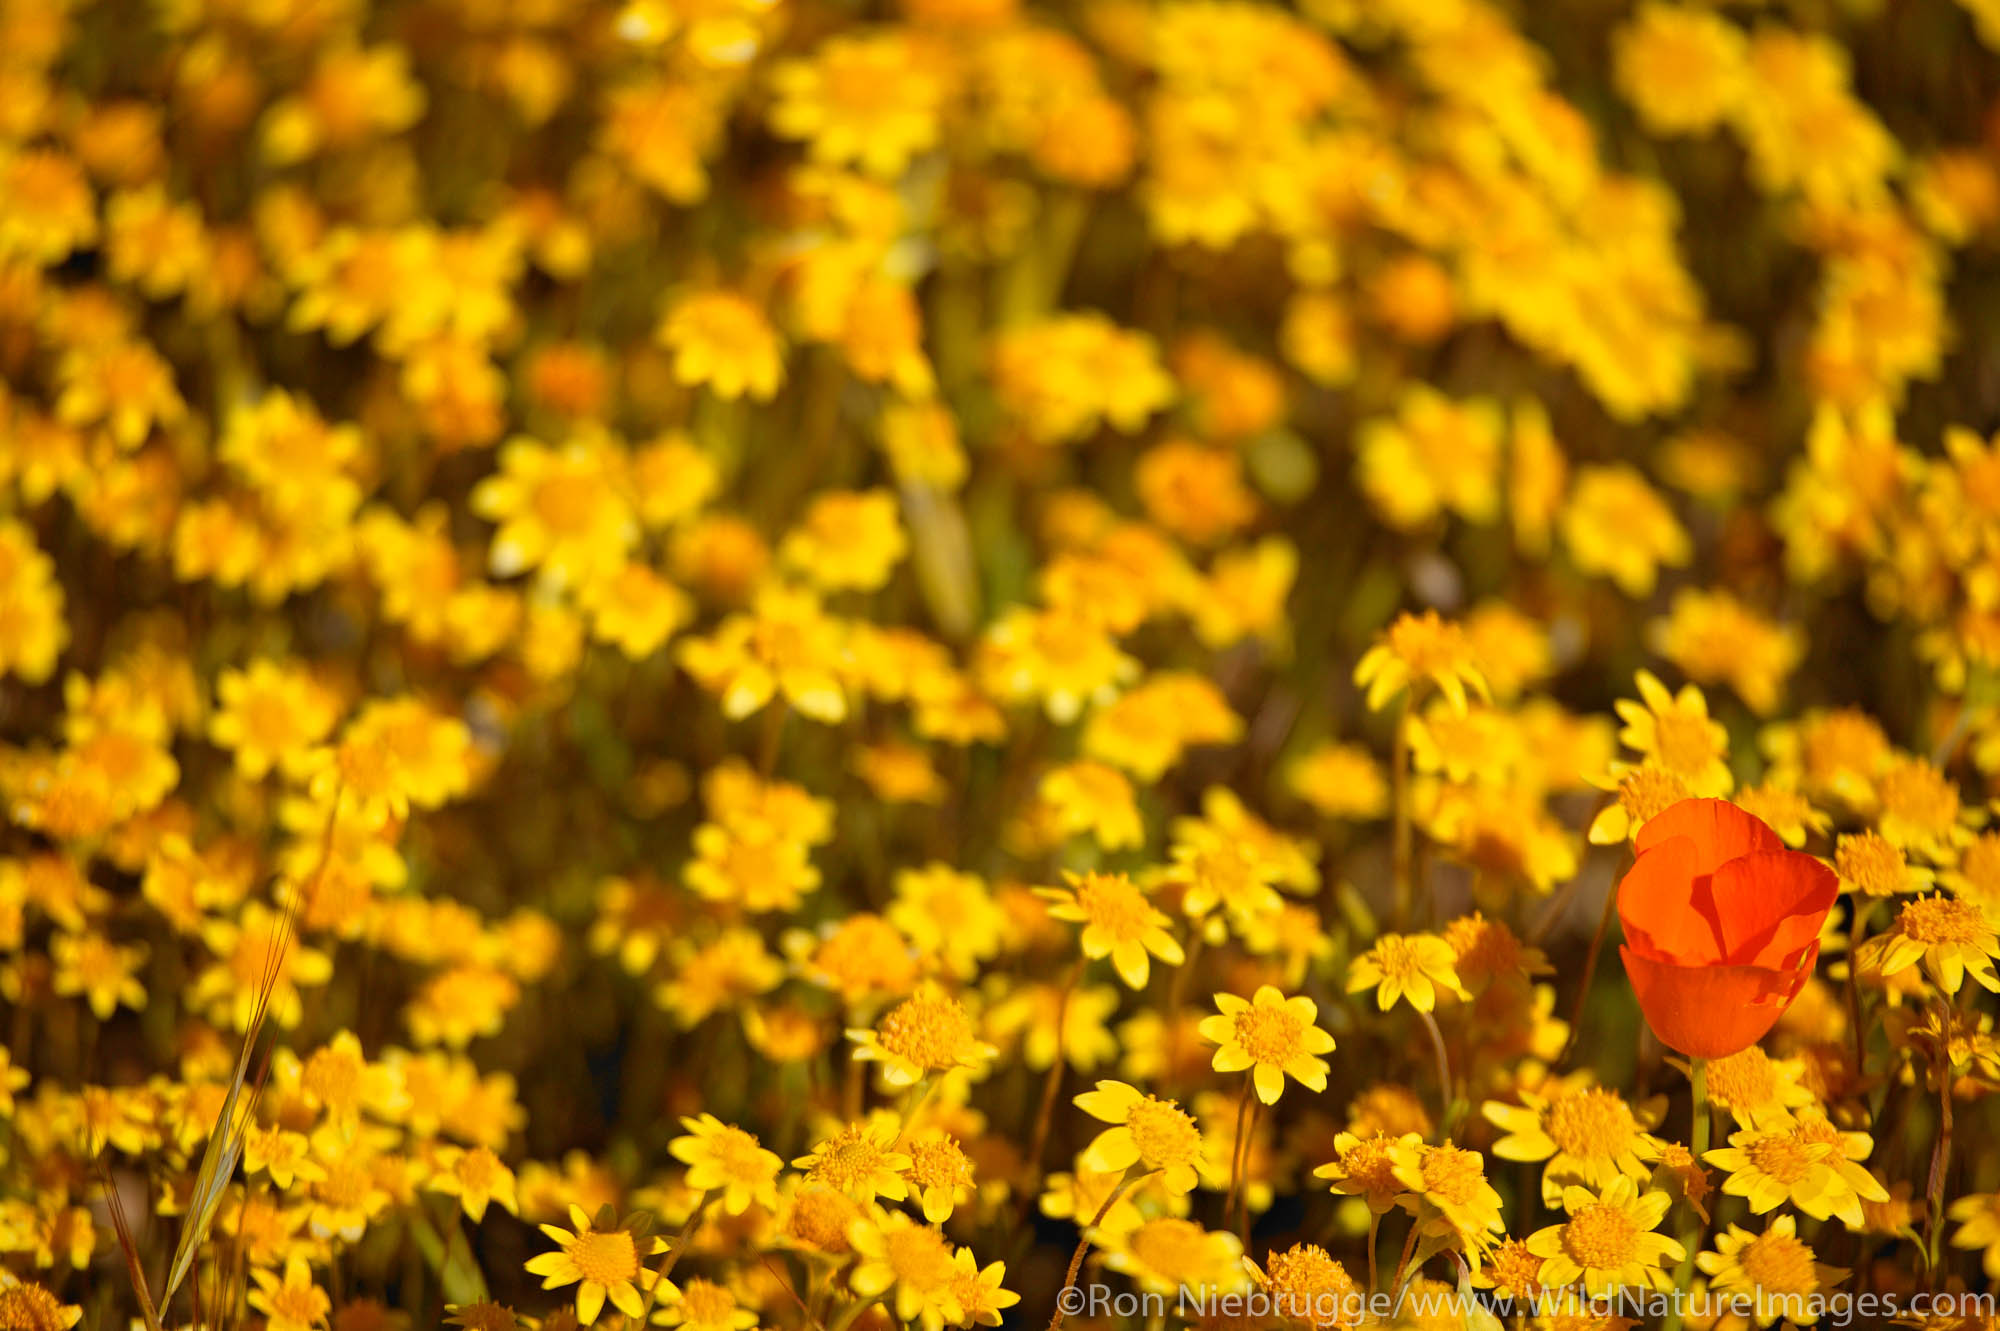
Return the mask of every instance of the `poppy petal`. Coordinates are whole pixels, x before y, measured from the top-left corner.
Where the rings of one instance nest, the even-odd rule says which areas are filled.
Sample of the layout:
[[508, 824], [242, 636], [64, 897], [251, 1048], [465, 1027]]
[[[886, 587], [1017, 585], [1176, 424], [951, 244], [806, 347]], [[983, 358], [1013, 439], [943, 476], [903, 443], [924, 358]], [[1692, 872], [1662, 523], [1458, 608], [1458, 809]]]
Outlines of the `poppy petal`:
[[1734, 963], [1767, 966], [1779, 965], [1818, 936], [1825, 917], [1838, 895], [1838, 876], [1817, 858], [1800, 852], [1785, 850], [1754, 853], [1725, 863], [1714, 873], [1711, 888], [1726, 959]]
[[1722, 953], [1714, 929], [1697, 908], [1695, 866], [1700, 850], [1689, 837], [1673, 837], [1658, 842], [1641, 854], [1618, 885], [1617, 909], [1628, 940], [1654, 956], [1692, 963], [1722, 960]]
[[1645, 956], [1628, 946], [1620, 949], [1627, 973], [1649, 1026], [1665, 1046], [1690, 1057], [1719, 1058], [1739, 1052], [1760, 1040], [1777, 1023], [1802, 977], [1759, 967], [1729, 965], [1683, 966]]
[[1635, 852], [1642, 855], [1656, 844], [1674, 837], [1687, 837], [1696, 844], [1695, 877], [1711, 874], [1728, 861], [1748, 854], [1785, 849], [1779, 835], [1760, 819], [1726, 800], [1706, 798], [1680, 800], [1644, 824], [1634, 842]]

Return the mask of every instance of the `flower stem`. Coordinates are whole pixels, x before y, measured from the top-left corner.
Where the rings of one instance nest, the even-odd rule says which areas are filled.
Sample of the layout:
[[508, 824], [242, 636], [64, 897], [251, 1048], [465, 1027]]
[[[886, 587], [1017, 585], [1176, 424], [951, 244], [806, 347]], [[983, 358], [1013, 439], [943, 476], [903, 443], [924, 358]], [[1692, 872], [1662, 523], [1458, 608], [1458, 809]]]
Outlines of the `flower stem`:
[[[1698, 1249], [1703, 1238], [1704, 1224], [1700, 1215], [1690, 1201], [1678, 1235], [1684, 1254], [1676, 1270], [1674, 1304], [1663, 1324], [1662, 1331], [1680, 1331]], [[1708, 1148], [1710, 1128], [1710, 1117], [1706, 1089], [1706, 1059], [1694, 1058], [1689, 1062], [1692, 1091], [1691, 1155], [1695, 1166], [1699, 1167]]]
[[1409, 1279], [1405, 1269], [1410, 1265], [1418, 1234], [1419, 1224], [1414, 1217], [1405, 1238], [1397, 1263], [1394, 1280], [1397, 1292], [1397, 1299], [1392, 1316], [1400, 1314]]
[[1571, 1017], [1568, 1037], [1558, 1064], [1566, 1063], [1579, 1041], [1584, 1010], [1587, 1003], [1597, 963], [1615, 913], [1618, 894], [1617, 886], [1615, 882], [1608, 890], [1584, 965]]
[[1854, 1063], [1851, 1074], [1857, 1082], [1865, 1076], [1866, 1036], [1861, 1019], [1861, 1009], [1857, 972], [1857, 959], [1874, 903], [1857, 892], [1850, 898], [1852, 910], [1846, 981], [1846, 1000], [1852, 1036]]
[[[1155, 1172], [1150, 1170], [1134, 1175], [1128, 1174], [1106, 1198], [1088, 1224], [1083, 1227], [1083, 1232], [1069, 1262], [1064, 1283], [1057, 1296], [1056, 1307], [1047, 1331], [1060, 1331], [1066, 1314], [1068, 1291], [1075, 1285], [1080, 1268], [1091, 1242], [1090, 1235], [1121, 1197], [1134, 1186]], [[842, 1331], [843, 1323], [830, 1331]]]
[[1939, 1082], [1940, 1123], [1928, 1174], [1925, 1246], [1931, 1287], [1937, 1289], [1939, 1260], [1946, 1184], [1953, 1147], [1953, 1118], [1951, 1061], [1950, 1046], [1953, 1034], [1954, 1014], [1948, 1000], [1942, 1003], [1942, 1037], [1936, 1049], [1934, 1066]]
[[1369, 1227], [1367, 1251], [1368, 1271], [1368, 1292], [1371, 1296], [1378, 1290], [1377, 1246], [1381, 1216], [1371, 1205], [1369, 1209]]
[[1082, 975], [1087, 960], [1080, 956], [1069, 972], [1060, 997], [1056, 1022], [1055, 1053], [1044, 1086], [1028, 1157], [1031, 1184], [1024, 1192], [1024, 1197], [1033, 1197], [1041, 1176], [1042, 1160], [1051, 1128], [1066, 1062], [1064, 1039], [1067, 1014], [1072, 995]]
[[1418, 1012], [1429, 1034], [1436, 1062], [1440, 1085], [1441, 1122], [1447, 1135], [1454, 1125], [1452, 1121], [1455, 1102], [1454, 1090], [1447, 1048], [1440, 1028], [1432, 1012], [1419, 1008]]
[[1230, 1183], [1223, 1210], [1223, 1220], [1225, 1224], [1231, 1212], [1235, 1209], [1237, 1193], [1242, 1180], [1245, 1133], [1247, 1114], [1254, 1087], [1254, 1078], [1247, 1076], [1236, 1119]]
[[1413, 911], [1414, 885], [1412, 879], [1412, 817], [1409, 774], [1409, 725], [1412, 699], [1410, 690], [1406, 690], [1398, 707], [1393, 740], [1391, 770], [1393, 811], [1392, 873], [1395, 896], [1393, 916], [1396, 930], [1408, 929]]
[[[1249, 1248], [1250, 1229], [1248, 1215], [1248, 1178], [1244, 1177], [1236, 1195], [1239, 1237], [1246, 1252]], [[1242, 1130], [1241, 1157], [1241, 1172], [1247, 1176], [1251, 1144], [1254, 1139], [1255, 1127], [1262, 1108], [1261, 1102], [1252, 1102], [1247, 1130]]]
[[701, 1223], [710, 1205], [721, 1193], [721, 1188], [713, 1188], [704, 1193], [672, 1242], [666, 1258], [647, 1288], [643, 1315], [637, 1321], [641, 1328], [649, 1323], [661, 1288], [667, 1285], [669, 1276]]

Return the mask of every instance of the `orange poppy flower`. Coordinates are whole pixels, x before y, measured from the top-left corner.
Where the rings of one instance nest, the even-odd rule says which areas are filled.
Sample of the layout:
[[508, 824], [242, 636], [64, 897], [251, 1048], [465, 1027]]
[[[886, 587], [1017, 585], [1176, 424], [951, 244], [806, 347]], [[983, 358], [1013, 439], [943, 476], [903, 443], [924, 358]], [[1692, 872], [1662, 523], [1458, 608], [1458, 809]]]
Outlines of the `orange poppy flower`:
[[1690, 1057], [1719, 1058], [1753, 1045], [1770, 1030], [1814, 969], [1821, 925], [1837, 894], [1838, 876], [1815, 857], [1787, 849], [1776, 832], [1759, 819], [1723, 799], [1685, 799], [1646, 822], [1634, 843], [1638, 858], [1618, 887], [1618, 908], [1627, 941], [1620, 954], [1648, 1024], [1664, 1044]]

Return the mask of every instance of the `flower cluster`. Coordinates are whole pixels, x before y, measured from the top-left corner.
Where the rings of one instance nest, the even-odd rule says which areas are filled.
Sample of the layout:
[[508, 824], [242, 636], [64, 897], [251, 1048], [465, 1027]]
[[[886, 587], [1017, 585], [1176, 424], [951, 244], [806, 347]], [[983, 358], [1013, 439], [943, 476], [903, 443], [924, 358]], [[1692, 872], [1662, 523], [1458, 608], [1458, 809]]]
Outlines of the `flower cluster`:
[[[1621, 1292], [1732, 1295], [1704, 1331], [1806, 1326], [1833, 1293], [1962, 1293], [2000, 1279], [2000, 866], [2000, 386], [1987, 370], [2000, 268], [2000, 3], [1503, 5], [1494, 0], [907, 0], [867, 7], [812, 0], [0, 0], [0, 1330], [900, 1331], [1061, 1323], [1091, 1281], [1137, 1295], [1268, 1293], [1255, 1316], [1200, 1315], [1207, 1331], [1421, 1327], [1628, 1328]], [[1148, 1326], [1086, 1301], [1075, 1331]]]

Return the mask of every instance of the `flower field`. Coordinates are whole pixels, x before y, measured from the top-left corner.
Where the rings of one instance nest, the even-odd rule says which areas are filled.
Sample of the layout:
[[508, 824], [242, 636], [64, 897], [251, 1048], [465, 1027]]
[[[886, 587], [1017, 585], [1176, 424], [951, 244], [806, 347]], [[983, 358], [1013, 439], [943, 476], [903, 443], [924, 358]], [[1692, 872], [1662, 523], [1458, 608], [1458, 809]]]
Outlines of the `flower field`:
[[512, 0], [0, 0], [0, 1331], [949, 1331], [1573, 1331], [2000, 1326], [2000, 211], [2000, 4], [1992, 0]]

